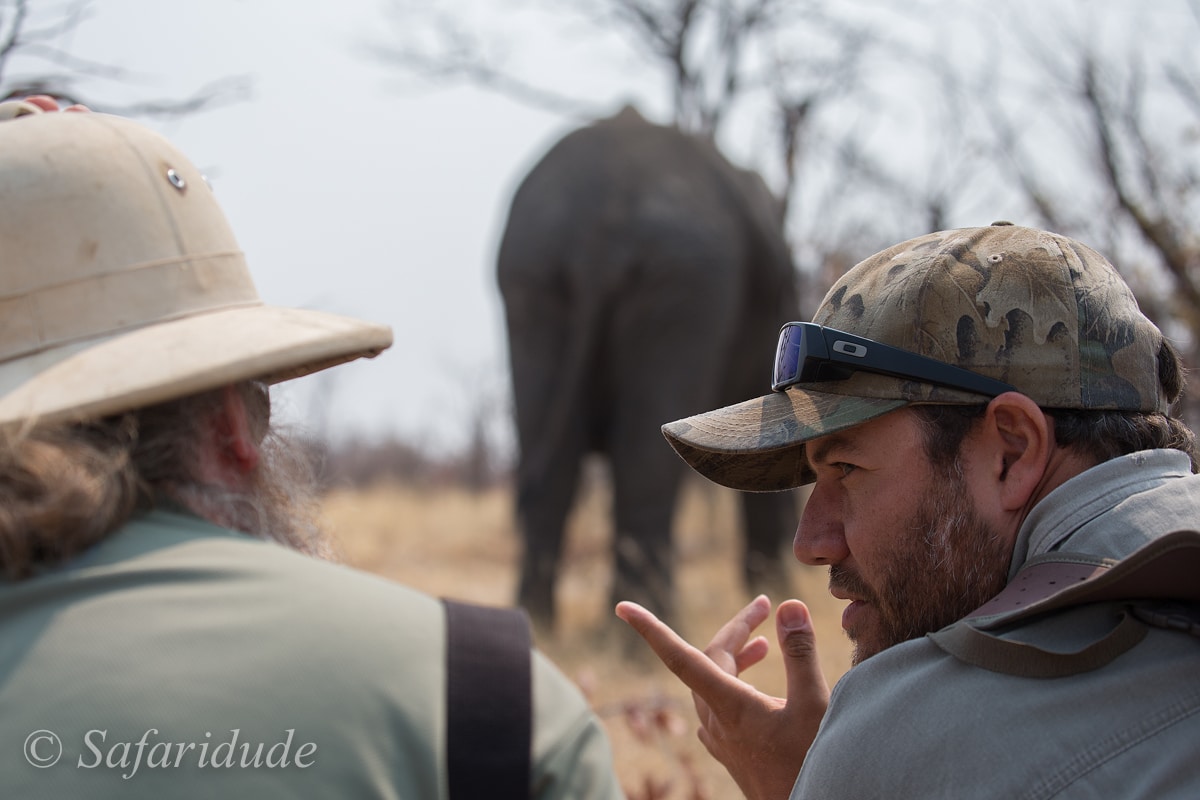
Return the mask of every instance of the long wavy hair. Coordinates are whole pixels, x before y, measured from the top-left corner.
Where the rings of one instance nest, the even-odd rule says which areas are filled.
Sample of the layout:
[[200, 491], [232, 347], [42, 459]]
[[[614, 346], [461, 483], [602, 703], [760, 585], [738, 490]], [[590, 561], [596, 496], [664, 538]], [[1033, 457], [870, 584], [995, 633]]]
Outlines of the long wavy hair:
[[332, 557], [330, 547], [316, 526], [314, 481], [308, 461], [299, 449], [270, 427], [270, 399], [264, 385], [248, 382], [236, 387], [246, 406], [252, 432], [260, 444], [261, 459], [243, 492], [202, 484], [195, 473], [202, 437], [213, 435], [207, 421], [223, 402], [220, 389], [87, 423], [42, 426], [1, 434], [0, 445], [0, 576], [14, 581], [68, 560], [106, 538], [137, 513], [171, 502], [218, 524], [281, 543], [321, 557]]

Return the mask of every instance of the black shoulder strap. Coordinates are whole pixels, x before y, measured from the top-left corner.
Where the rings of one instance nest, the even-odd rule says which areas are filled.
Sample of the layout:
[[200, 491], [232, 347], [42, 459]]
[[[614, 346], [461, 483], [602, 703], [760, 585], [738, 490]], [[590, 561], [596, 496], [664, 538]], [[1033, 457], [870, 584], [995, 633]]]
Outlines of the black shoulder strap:
[[486, 607], [443, 599], [446, 615], [447, 654], [447, 765], [450, 800], [473, 800], [484, 797], [499, 800], [526, 800], [530, 797], [532, 724], [531, 635], [527, 615], [519, 609]]

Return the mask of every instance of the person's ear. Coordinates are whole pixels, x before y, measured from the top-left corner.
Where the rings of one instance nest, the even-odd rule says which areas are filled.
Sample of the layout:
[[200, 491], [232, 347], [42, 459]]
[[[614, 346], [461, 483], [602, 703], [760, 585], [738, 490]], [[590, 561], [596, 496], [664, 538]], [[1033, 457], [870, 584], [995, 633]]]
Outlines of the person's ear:
[[1052, 422], [1031, 398], [1016, 392], [1009, 392], [992, 399], [986, 412], [983, 434], [987, 457], [985, 464], [989, 479], [993, 481], [998, 500], [1003, 508], [1010, 511], [1027, 507], [1043, 483], [1054, 447]]
[[235, 386], [229, 385], [220, 389], [220, 400], [209, 417], [208, 423], [210, 431], [201, 460], [200, 468], [205, 480], [225, 486], [239, 486], [242, 479], [257, 467], [260, 459], [259, 441], [261, 437], [255, 435], [243, 396]]

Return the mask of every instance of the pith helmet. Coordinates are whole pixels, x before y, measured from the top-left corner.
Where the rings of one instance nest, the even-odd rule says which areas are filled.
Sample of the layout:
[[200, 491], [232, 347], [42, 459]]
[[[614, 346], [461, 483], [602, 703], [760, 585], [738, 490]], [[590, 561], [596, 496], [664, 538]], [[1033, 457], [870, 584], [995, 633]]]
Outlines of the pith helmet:
[[382, 351], [392, 343], [389, 327], [316, 311], [269, 306], [260, 300], [240, 250], [208, 183], [192, 164], [163, 137], [130, 120], [98, 113], [43, 113], [27, 103], [0, 104], [0, 425], [37, 421], [72, 421], [117, 413], [249, 379], [277, 382]]
[[[937, 232], [896, 245], [869, 258], [852, 268], [832, 287], [815, 314], [813, 322], [950, 364], [1004, 383], [1048, 409], [1101, 409], [1167, 413], [1169, 402], [1157, 374], [1163, 335], [1140, 311], [1130, 289], [1109, 262], [1094, 250], [1060, 235], [999, 222], [993, 226]], [[749, 401], [666, 424], [662, 429], [670, 444], [694, 469], [717, 483], [746, 491], [791, 489], [815, 479], [804, 460], [804, 443], [913, 404], [983, 404], [989, 397], [916, 380], [857, 370], [843, 380], [803, 383]]]

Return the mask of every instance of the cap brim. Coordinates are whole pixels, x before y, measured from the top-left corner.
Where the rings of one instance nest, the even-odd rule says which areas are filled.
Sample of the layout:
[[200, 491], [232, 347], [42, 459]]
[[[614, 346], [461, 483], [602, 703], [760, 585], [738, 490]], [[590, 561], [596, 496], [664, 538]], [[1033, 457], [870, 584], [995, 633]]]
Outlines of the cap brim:
[[5, 365], [9, 374], [24, 373], [15, 385], [4, 386], [0, 402], [0, 426], [22, 421], [71, 421], [96, 418], [182, 397], [246, 379], [274, 382], [300, 376], [361, 357], [372, 357], [391, 345], [392, 333], [389, 327], [318, 311], [258, 305], [249, 305], [157, 323], [99, 341], [82, 343], [41, 353]]
[[744, 491], [777, 491], [795, 488], [815, 480], [815, 476], [807, 466], [804, 453], [804, 442], [851, 427], [907, 405], [911, 402], [903, 399], [863, 397], [792, 388], [666, 424], [661, 429], [674, 450], [697, 472], [718, 484]]

